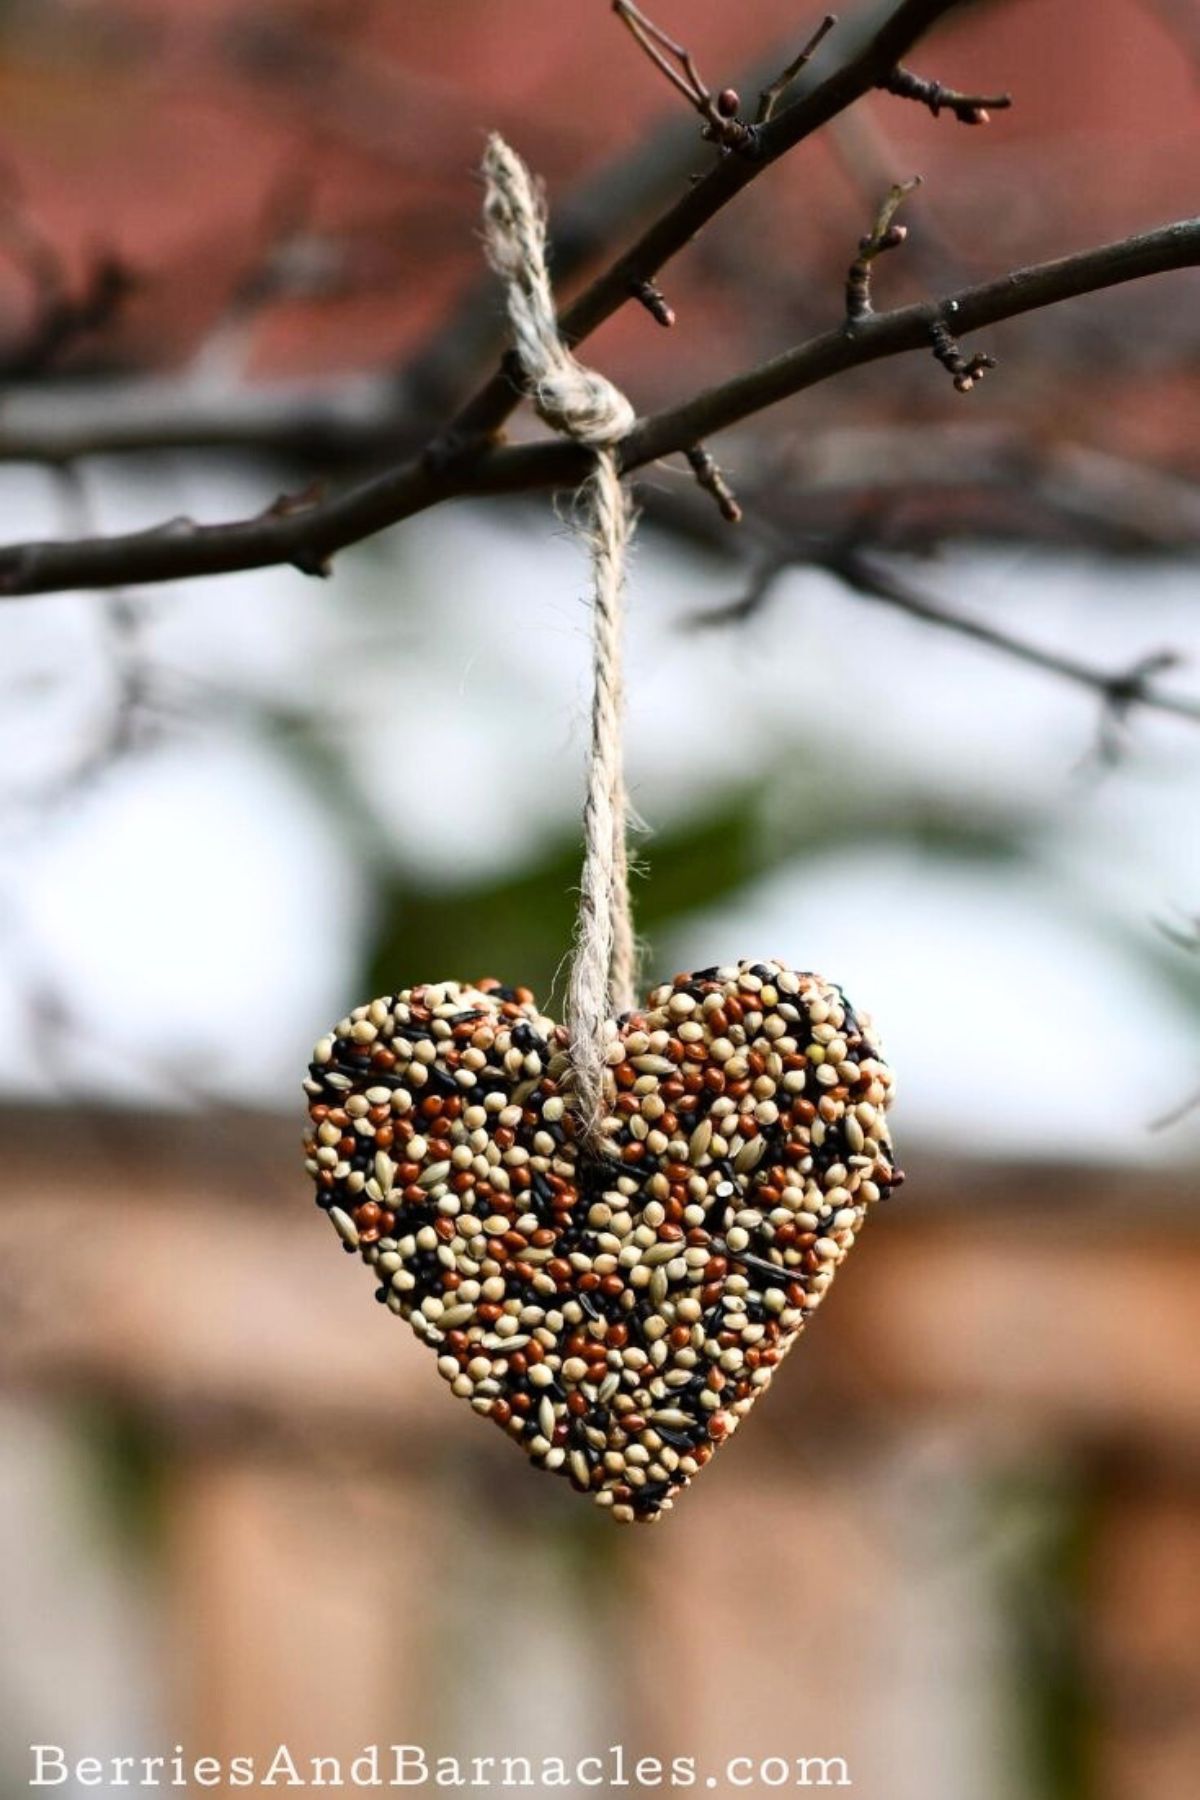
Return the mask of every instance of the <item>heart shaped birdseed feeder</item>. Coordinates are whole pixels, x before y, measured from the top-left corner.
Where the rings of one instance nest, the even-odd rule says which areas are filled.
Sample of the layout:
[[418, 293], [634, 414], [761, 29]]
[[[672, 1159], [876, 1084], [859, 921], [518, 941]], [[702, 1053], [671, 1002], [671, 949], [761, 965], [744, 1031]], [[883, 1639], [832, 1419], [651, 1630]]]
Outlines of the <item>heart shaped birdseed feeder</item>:
[[360, 1007], [317, 1045], [306, 1088], [312, 1125], [305, 1164], [343, 1243], [373, 1267], [377, 1295], [432, 1348], [453, 1392], [506, 1431], [538, 1466], [563, 1475], [621, 1520], [656, 1520], [748, 1413], [834, 1279], [870, 1208], [899, 1184], [885, 1120], [893, 1084], [863, 1018], [821, 977], [759, 962], [680, 975], [611, 1027], [609, 1104], [589, 1148], [572, 1108], [572, 1071], [564, 1028], [539, 1014], [529, 990], [448, 982], [414, 988]]

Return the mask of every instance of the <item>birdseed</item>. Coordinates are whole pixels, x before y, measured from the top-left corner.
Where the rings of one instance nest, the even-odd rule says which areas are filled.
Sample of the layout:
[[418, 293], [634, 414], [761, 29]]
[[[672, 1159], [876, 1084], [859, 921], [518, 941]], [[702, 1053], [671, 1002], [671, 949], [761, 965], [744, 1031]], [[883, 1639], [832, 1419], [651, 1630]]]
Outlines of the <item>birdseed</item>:
[[398, 1313], [433, 1351], [450, 1388], [517, 1441], [536, 1465], [563, 1476], [622, 1521], [657, 1520], [747, 1415], [828, 1289], [872, 1206], [901, 1184], [884, 1118], [894, 1086], [865, 1019], [823, 978], [767, 961], [681, 974], [616, 1023], [608, 1054], [609, 1092], [597, 1147], [580, 1147], [565, 1029], [539, 1014], [530, 991], [489, 981], [422, 985], [359, 1007], [317, 1044], [305, 1085], [311, 1122], [305, 1164], [344, 1247], [374, 1268], [377, 1300]]

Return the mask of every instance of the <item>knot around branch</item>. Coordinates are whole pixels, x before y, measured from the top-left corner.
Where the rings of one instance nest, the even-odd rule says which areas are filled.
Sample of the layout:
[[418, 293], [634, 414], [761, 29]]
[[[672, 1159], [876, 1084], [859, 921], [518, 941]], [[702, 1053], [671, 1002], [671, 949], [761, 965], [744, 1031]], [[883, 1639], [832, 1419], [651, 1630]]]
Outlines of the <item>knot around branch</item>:
[[538, 414], [553, 429], [595, 449], [611, 448], [632, 430], [637, 416], [626, 396], [603, 375], [580, 364], [561, 339], [545, 255], [546, 224], [544, 207], [522, 162], [498, 134], [490, 135], [482, 165], [486, 184], [484, 210], [486, 251], [492, 267], [503, 280], [517, 355]]

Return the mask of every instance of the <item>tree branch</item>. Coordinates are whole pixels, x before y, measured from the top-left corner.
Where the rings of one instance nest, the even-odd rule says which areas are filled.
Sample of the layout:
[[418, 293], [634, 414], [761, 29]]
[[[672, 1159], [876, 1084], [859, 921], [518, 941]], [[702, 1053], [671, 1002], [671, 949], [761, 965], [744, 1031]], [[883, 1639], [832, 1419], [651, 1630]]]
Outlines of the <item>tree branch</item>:
[[988, 124], [991, 111], [1008, 109], [1012, 104], [1012, 96], [1006, 93], [987, 95], [966, 94], [946, 86], [939, 81], [921, 77], [905, 67], [899, 65], [877, 85], [889, 94], [925, 105], [936, 120], [943, 108], [950, 111], [959, 123], [971, 125]]
[[1044, 307], [1150, 275], [1200, 265], [1200, 216], [1087, 251], [1017, 270], [993, 280], [964, 289], [944, 299], [879, 313], [848, 328], [836, 329], [641, 423], [622, 449], [628, 467], [670, 453], [685, 442], [697, 441], [848, 369], [900, 353], [930, 348], [930, 327], [939, 320], [951, 323], [956, 334], [973, 331]]
[[[86, 454], [174, 448], [241, 448], [275, 454], [352, 458], [403, 453], [424, 435], [422, 428], [469, 368], [494, 351], [501, 325], [490, 277], [472, 286], [398, 382], [364, 376], [342, 392], [283, 388], [221, 392], [170, 379], [40, 389], [27, 405], [19, 392], [7, 394], [0, 424], [0, 460], [66, 461]], [[882, 0], [862, 16], [842, 22], [837, 29], [838, 68], [817, 86], [808, 68], [784, 71], [799, 93], [795, 102], [760, 131], [757, 156], [740, 159], [742, 180], [729, 188], [716, 181], [726, 158], [668, 208], [564, 314], [563, 332], [577, 344], [630, 298], [640, 299], [647, 283], [723, 206], [789, 148], [866, 92], [900, 52], [961, 0]], [[626, 220], [685, 187], [690, 150], [679, 120], [672, 116], [631, 156], [617, 160], [554, 210], [555, 281], [566, 284], [597, 258]], [[445, 438], [454, 443], [497, 430], [522, 397], [504, 365], [461, 411]], [[741, 75], [748, 90], [770, 83], [778, 65], [767, 61]], [[407, 425], [399, 416], [401, 405], [418, 416]]]
[[[930, 624], [1087, 689], [1101, 699], [1106, 727], [1119, 726], [1133, 709], [1143, 706], [1200, 725], [1200, 700], [1166, 693], [1153, 685], [1155, 678], [1178, 664], [1179, 658], [1171, 651], [1151, 653], [1127, 669], [1113, 671], [1046, 648], [956, 610], [919, 589], [879, 561], [844, 543], [776, 553], [761, 565], [744, 594], [728, 605], [693, 618], [692, 624], [705, 629], [743, 622], [762, 609], [779, 577], [791, 568], [806, 566], [826, 569], [858, 594], [883, 603], [925, 623]], [[1112, 749], [1111, 735], [1104, 733], [1101, 745]]]
[[740, 100], [737, 89], [727, 88], [715, 97], [700, 75], [696, 61], [686, 46], [673, 40], [630, 0], [612, 0], [613, 8], [646, 55], [705, 121], [702, 136], [726, 150], [757, 158], [759, 151], [759, 128], [772, 118], [780, 101], [836, 23], [836, 15], [827, 14], [801, 49], [762, 91], [754, 125], [750, 125], [739, 116]]
[[[652, 279], [717, 213], [769, 166], [889, 76], [906, 53], [939, 19], [964, 0], [892, 0], [861, 17], [839, 23], [830, 43], [842, 53], [836, 69], [756, 128], [756, 155], [724, 155], [560, 315], [560, 333], [568, 344], [576, 347], [625, 303], [638, 283]], [[521, 394], [503, 365], [460, 412], [449, 433], [457, 443], [497, 432], [518, 402]], [[803, 87], [808, 71], [802, 71], [797, 84]]]
[[[1200, 485], [1166, 470], [1072, 443], [1050, 444], [1036, 427], [1029, 432], [981, 419], [932, 429], [921, 423], [827, 427], [811, 434], [788, 433], [771, 453], [749, 456], [752, 446], [741, 441], [740, 486], [752, 536], [777, 546], [852, 538], [859, 548], [921, 557], [948, 542], [1039, 544], [1057, 550], [1086, 550], [1105, 557], [1193, 557], [1200, 553]], [[655, 483], [639, 495], [644, 518], [664, 531], [726, 556], [745, 549], [688, 484]]]
[[[0, 595], [17, 596], [43, 592], [149, 583], [288, 563], [309, 574], [325, 574], [334, 553], [447, 499], [578, 485], [590, 468], [590, 452], [566, 440], [543, 440], [523, 445], [489, 445], [448, 454], [434, 450], [334, 496], [273, 507], [250, 520], [207, 526], [177, 519], [148, 531], [105, 538], [14, 545], [0, 549]], [[959, 334], [1113, 285], [1200, 264], [1200, 217], [1050, 262], [1031, 266], [938, 300], [884, 312], [835, 329], [679, 405], [641, 421], [618, 448], [625, 472], [693, 447], [710, 435], [853, 367], [929, 346], [931, 324], [950, 319]]]
[[68, 463], [87, 456], [220, 449], [259, 455], [343, 461], [398, 454], [414, 447], [412, 431], [398, 414], [395, 384], [386, 377], [360, 374], [322, 385], [280, 381], [247, 385], [183, 375], [85, 381], [71, 380], [6, 389], [0, 413], [0, 462]]

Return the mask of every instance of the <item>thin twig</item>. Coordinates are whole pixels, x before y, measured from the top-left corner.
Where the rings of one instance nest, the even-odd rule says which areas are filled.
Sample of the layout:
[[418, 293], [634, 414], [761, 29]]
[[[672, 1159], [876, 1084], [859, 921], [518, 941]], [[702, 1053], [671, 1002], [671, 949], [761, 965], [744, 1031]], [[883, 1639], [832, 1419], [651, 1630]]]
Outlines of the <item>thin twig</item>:
[[811, 60], [817, 50], [837, 22], [837, 15], [831, 13], [826, 15], [798, 54], [760, 94], [755, 123], [759, 127], [769, 122], [788, 89]]
[[[826, 78], [775, 113], [755, 134], [755, 155], [721, 157], [700, 181], [691, 186], [567, 307], [560, 320], [560, 335], [575, 348], [629, 300], [633, 282], [656, 276], [738, 193], [775, 162], [876, 86], [931, 26], [965, 0], [896, 0], [896, 4], [841, 22], [835, 42], [843, 54]], [[445, 435], [459, 444], [494, 435], [520, 400], [503, 368], [498, 369], [459, 412]]]
[[613, 10], [626, 26], [635, 40], [674, 87], [695, 107], [707, 116], [704, 109], [711, 104], [711, 94], [701, 79], [693, 59], [685, 47], [677, 43], [645, 16], [631, 0], [613, 0]]
[[[178, 519], [149, 531], [114, 537], [13, 545], [0, 550], [0, 594], [8, 595], [153, 582], [273, 565], [318, 566], [348, 546], [452, 497], [578, 486], [590, 467], [589, 452], [562, 440], [477, 448], [457, 455], [420, 456], [283, 518], [268, 511], [248, 520], [209, 526]], [[778, 402], [854, 367], [928, 346], [932, 324], [951, 315], [963, 333], [1113, 285], [1200, 264], [1200, 217], [1050, 262], [1020, 269], [945, 298], [871, 315], [849, 333], [840, 325], [769, 361], [640, 422], [617, 449], [625, 472], [687, 449]]]
[[22, 264], [35, 292], [36, 312], [23, 341], [0, 353], [0, 380], [31, 380], [44, 374], [80, 340], [100, 333], [110, 326], [139, 284], [136, 275], [120, 258], [106, 251], [95, 256], [80, 290], [72, 291], [53, 247], [11, 219], [0, 228], [3, 250]]
[[957, 340], [951, 333], [944, 319], [938, 318], [931, 323], [930, 336], [933, 356], [952, 375], [954, 388], [960, 393], [967, 394], [982, 380], [985, 373], [997, 366], [996, 359], [987, 352], [976, 352], [968, 356], [964, 355]]
[[[898, 152], [884, 125], [885, 116], [877, 109], [855, 107], [839, 115], [826, 129], [825, 142], [846, 178], [851, 182], [865, 207], [874, 204], [877, 195], [890, 186]], [[933, 194], [922, 195], [920, 235], [916, 242], [906, 244], [906, 261], [926, 283], [966, 279], [971, 270], [971, 259], [965, 258], [944, 217], [939, 219]]]
[[705, 120], [705, 135], [725, 149], [753, 154], [757, 151], [758, 128], [770, 121], [782, 99], [837, 22], [836, 15], [827, 14], [795, 57], [760, 93], [758, 108], [752, 126], [739, 118], [740, 98], [735, 88], [727, 88], [715, 97], [701, 77], [693, 55], [645, 16], [632, 0], [613, 0], [613, 7], [647, 55]]
[[81, 290], [75, 291], [61, 249], [31, 216], [21, 183], [14, 170], [0, 164], [0, 255], [12, 262], [28, 282], [34, 301], [33, 319], [23, 341], [0, 354], [0, 377], [6, 381], [34, 378], [42, 374], [80, 338], [100, 332], [110, 324], [137, 284], [133, 273], [118, 256], [104, 250], [93, 257]]
[[[825, 426], [749, 467], [738, 488], [742, 503], [759, 521], [836, 529], [852, 515], [863, 543], [921, 552], [949, 539], [1069, 545], [1108, 554], [1193, 555], [1200, 547], [1200, 485], [1162, 469], [1076, 444], [1047, 445], [1035, 431], [992, 420], [931, 433], [917, 421], [881, 426]], [[177, 377], [79, 382], [9, 392], [0, 419], [0, 460], [55, 464], [101, 454], [216, 448], [344, 470], [391, 462], [413, 446], [390, 376], [347, 378], [326, 389], [280, 382], [208, 393]], [[710, 508], [691, 509], [686, 488], [657, 487], [643, 491], [642, 507], [670, 530], [708, 541]]]
[[[1103, 704], [1096, 745], [1096, 759], [1102, 766], [1113, 767], [1119, 762], [1126, 747], [1126, 731], [1131, 714], [1138, 708], [1147, 704], [1154, 678], [1181, 666], [1184, 659], [1178, 651], [1167, 649], [1146, 654], [1125, 671], [1112, 675], [1102, 694]], [[1177, 711], [1176, 706], [1168, 705], [1160, 710]], [[1200, 717], [1200, 705], [1195, 716]]]
[[735, 90], [727, 89], [715, 98], [702, 78], [694, 58], [685, 46], [672, 39], [630, 0], [613, 0], [613, 9], [650, 59], [705, 121], [704, 135], [724, 149], [745, 152], [754, 150], [755, 132], [737, 117], [740, 102]]
[[988, 124], [991, 112], [1011, 108], [1012, 94], [1004, 93], [988, 96], [966, 94], [946, 86], [939, 81], [923, 78], [899, 64], [877, 85], [883, 91], [927, 106], [935, 119], [943, 109], [951, 112], [960, 123], [971, 125]]
[[797, 552], [777, 552], [763, 562], [745, 593], [723, 607], [693, 617], [689, 623], [701, 629], [742, 623], [763, 608], [780, 576], [793, 567], [818, 566], [835, 575], [857, 594], [882, 602], [902, 612], [1088, 689], [1100, 698], [1106, 716], [1124, 717], [1135, 708], [1154, 710], [1200, 725], [1200, 699], [1165, 693], [1153, 685], [1153, 677], [1179, 662], [1174, 652], [1158, 652], [1142, 658], [1130, 668], [1112, 671], [1043, 647], [956, 610], [919, 589], [889, 568], [846, 544], [814, 545]]
[[1088, 251], [1020, 269], [996, 279], [965, 288], [943, 298], [871, 315], [850, 334], [841, 326], [643, 421], [621, 451], [628, 469], [710, 436], [847, 369], [911, 350], [929, 349], [931, 329], [937, 321], [952, 318], [960, 335], [1048, 306], [1147, 275], [1200, 264], [1200, 216]]
[[847, 319], [853, 323], [873, 313], [871, 293], [871, 266], [879, 255], [903, 243], [907, 234], [906, 227], [894, 223], [896, 213], [907, 196], [920, 186], [922, 178], [918, 175], [892, 186], [876, 215], [871, 231], [859, 241], [859, 254], [848, 270], [845, 290]]
[[631, 289], [633, 296], [651, 315], [659, 325], [665, 328], [672, 328], [676, 321], [676, 315], [659, 286], [650, 280], [638, 280]]
[[694, 445], [684, 453], [700, 487], [712, 496], [722, 517], [727, 523], [738, 524], [743, 516], [742, 509], [721, 470], [711, 455], [703, 445]]
[[[695, 149], [689, 122], [673, 107], [627, 150], [565, 193], [554, 193], [554, 280], [559, 291], [578, 287], [582, 278], [596, 273], [635, 224], [640, 228], [674, 202], [694, 169]], [[425, 344], [402, 370], [400, 395], [405, 411], [436, 421], [452, 406], [459, 406], [480, 370], [499, 358], [504, 344], [491, 278], [480, 276], [468, 282], [460, 301], [445, 310]], [[756, 91], [775, 74], [776, 59], [759, 57], [739, 72], [738, 83], [745, 91]], [[653, 279], [654, 270], [632, 276], [629, 292], [634, 298], [641, 280]]]
[[[858, 547], [892, 555], [924, 556], [947, 543], [1002, 542], [1084, 550], [1111, 557], [1195, 556], [1200, 549], [1200, 483], [1074, 444], [1050, 444], [1038, 433], [997, 421], [929, 427], [917, 420], [886, 425], [827, 426], [812, 433], [790, 431], [753, 457], [739, 483], [739, 497], [757, 535], [787, 544], [849, 536]], [[690, 485], [645, 483], [640, 496], [643, 512], [666, 531], [704, 547], [727, 550], [730, 541], [707, 505], [697, 505]]]

